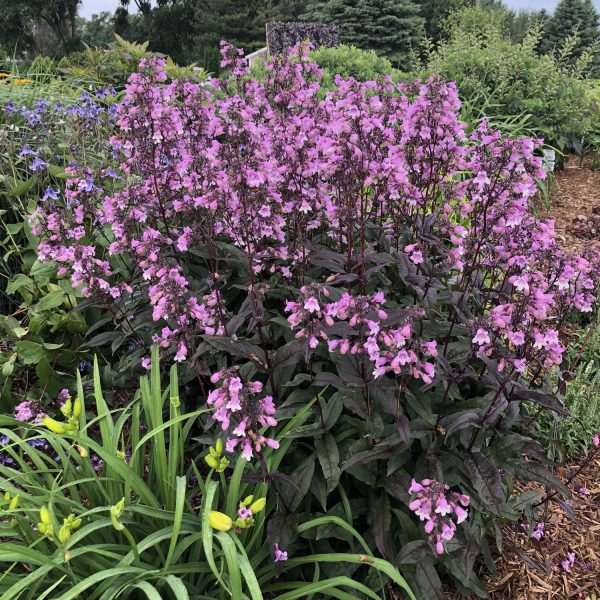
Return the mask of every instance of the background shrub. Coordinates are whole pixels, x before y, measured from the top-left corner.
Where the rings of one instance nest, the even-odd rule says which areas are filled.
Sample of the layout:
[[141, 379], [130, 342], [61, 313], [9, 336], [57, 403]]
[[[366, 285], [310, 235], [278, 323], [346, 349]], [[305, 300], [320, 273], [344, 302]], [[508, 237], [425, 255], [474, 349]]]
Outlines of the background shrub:
[[354, 46], [342, 45], [336, 48], [320, 48], [311, 53], [311, 58], [323, 69], [323, 76], [321, 80], [322, 87], [328, 90], [334, 89], [336, 74], [345, 79], [351, 77], [359, 81], [375, 80], [384, 76], [391, 76], [395, 82], [401, 79], [401, 73], [393, 68], [391, 62], [384, 57], [378, 56], [373, 50], [363, 50]]
[[428, 71], [442, 75], [447, 80], [456, 82], [463, 102], [474, 117], [492, 119], [500, 128], [505, 121], [517, 116], [528, 115], [527, 128], [537, 136], [544, 139], [546, 143], [564, 152], [575, 151], [581, 153], [583, 138], [590, 125], [589, 93], [585, 78], [592, 56], [587, 52], [572, 65], [568, 60], [577, 38], [573, 38], [553, 54], [537, 55], [536, 48], [542, 34], [539, 28], [531, 31], [522, 43], [513, 43], [502, 32], [502, 18], [478, 8], [469, 8], [455, 14], [451, 24], [449, 39], [441, 44], [430, 56]]

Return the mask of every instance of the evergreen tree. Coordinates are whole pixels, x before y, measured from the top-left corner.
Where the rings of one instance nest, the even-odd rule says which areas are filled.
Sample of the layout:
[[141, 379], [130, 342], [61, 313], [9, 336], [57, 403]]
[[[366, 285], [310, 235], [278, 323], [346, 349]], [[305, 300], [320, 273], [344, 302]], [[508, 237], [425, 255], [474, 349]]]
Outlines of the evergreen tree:
[[379, 54], [386, 57], [396, 65], [400, 66], [407, 61], [411, 47], [417, 48], [424, 34], [424, 20], [420, 13], [420, 7], [411, 0], [327, 0], [313, 3], [305, 15], [304, 19], [339, 25], [341, 41], [365, 49], [373, 49]]
[[450, 14], [465, 7], [469, 4], [469, 0], [417, 0], [416, 2], [420, 7], [420, 14], [423, 18], [425, 22], [425, 33], [429, 39], [436, 43], [446, 36], [446, 24]]
[[591, 0], [561, 0], [552, 16], [547, 22], [541, 47], [543, 52], [548, 52], [561, 47], [570, 36], [577, 33], [578, 41], [572, 52], [572, 56], [575, 60], [587, 49], [593, 46], [598, 39], [599, 33], [599, 16], [593, 5]]

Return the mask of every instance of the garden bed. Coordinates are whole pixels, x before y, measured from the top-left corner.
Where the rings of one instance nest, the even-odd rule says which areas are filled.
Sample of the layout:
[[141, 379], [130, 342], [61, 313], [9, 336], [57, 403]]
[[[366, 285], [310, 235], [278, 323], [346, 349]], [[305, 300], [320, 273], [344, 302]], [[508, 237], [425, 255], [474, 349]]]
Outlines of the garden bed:
[[[523, 527], [506, 527], [504, 531], [504, 552], [497, 560], [497, 573], [491, 576], [482, 574], [492, 600], [540, 600], [582, 598], [599, 591], [598, 574], [600, 570], [600, 460], [593, 461], [575, 478], [571, 488], [576, 490], [569, 502], [572, 512], [551, 501], [548, 507], [543, 536], [539, 541], [530, 537]], [[558, 474], [565, 483], [569, 477], [569, 468], [577, 468], [577, 464], [560, 470]], [[458, 600], [465, 597], [455, 593], [448, 593], [447, 600]], [[574, 561], [571, 565], [569, 557]]]
[[551, 218], [555, 220], [559, 241], [569, 250], [579, 249], [590, 244], [600, 245], [600, 171], [591, 169], [591, 159], [584, 160], [582, 164], [579, 158], [573, 157], [567, 161], [565, 168], [556, 174], [551, 197], [551, 207], [547, 214]]

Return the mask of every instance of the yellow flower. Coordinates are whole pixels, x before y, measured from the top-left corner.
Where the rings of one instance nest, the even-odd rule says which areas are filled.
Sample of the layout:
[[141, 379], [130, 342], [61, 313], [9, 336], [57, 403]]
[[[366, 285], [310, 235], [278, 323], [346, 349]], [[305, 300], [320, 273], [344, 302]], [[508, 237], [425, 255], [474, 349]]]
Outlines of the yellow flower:
[[62, 434], [67, 432], [68, 428], [66, 424], [57, 421], [49, 417], [44, 417], [42, 420], [42, 424], [46, 427], [51, 431], [58, 434]]
[[11, 77], [11, 74], [5, 73], [0, 73], [0, 77], [4, 78]]
[[211, 511], [209, 516], [209, 520], [210, 526], [214, 529], [225, 532], [230, 530], [233, 525], [233, 521], [230, 517], [223, 513], [216, 511]]
[[250, 505], [250, 510], [251, 510], [253, 514], [255, 514], [261, 511], [265, 508], [266, 502], [266, 498], [260, 498]]

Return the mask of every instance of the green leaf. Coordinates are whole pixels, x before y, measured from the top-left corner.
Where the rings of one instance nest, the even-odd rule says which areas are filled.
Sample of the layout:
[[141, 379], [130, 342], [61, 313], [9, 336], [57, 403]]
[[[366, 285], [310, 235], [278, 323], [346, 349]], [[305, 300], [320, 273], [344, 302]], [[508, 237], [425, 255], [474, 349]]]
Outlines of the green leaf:
[[159, 593], [156, 588], [146, 581], [141, 581], [128, 586], [131, 588], [136, 588], [142, 590], [148, 600], [164, 600]]
[[49, 310], [53, 309], [63, 304], [65, 296], [64, 292], [62, 291], [53, 291], [41, 298], [41, 300], [36, 304], [35, 308], [35, 312], [38, 313]]
[[19, 197], [27, 192], [32, 188], [36, 180], [34, 176], [24, 181], [15, 180], [15, 184], [10, 190], [12, 195]]
[[30, 270], [30, 274], [33, 279], [38, 282], [46, 282], [55, 275], [56, 268], [55, 263], [51, 262], [45, 263], [40, 262], [38, 258], [34, 263]]
[[24, 340], [26, 341], [20, 341], [15, 344], [19, 359], [25, 364], [37, 364], [46, 355], [46, 351], [43, 346], [44, 345], [35, 342]]
[[19, 273], [11, 279], [10, 283], [6, 287], [6, 294], [13, 294], [21, 288], [29, 285], [33, 283], [32, 279], [23, 273]]
[[69, 174], [65, 172], [64, 168], [61, 167], [56, 165], [50, 164], [47, 169], [48, 171], [53, 177], [61, 179], [65, 179], [69, 177]]
[[164, 578], [165, 583], [170, 587], [174, 594], [174, 597], [178, 600], [189, 600], [189, 595], [188, 591], [183, 582], [180, 578], [173, 575], [169, 575]]
[[339, 452], [335, 438], [330, 432], [321, 437], [316, 437], [314, 441], [316, 453], [324, 475], [327, 482], [327, 490], [329, 494], [337, 485], [340, 471], [339, 462]]
[[14, 371], [14, 360], [9, 360], [11, 361], [6, 362], [2, 367], [1, 373], [3, 377], [7, 378], [11, 376]]
[[6, 230], [9, 234], [14, 235], [18, 233], [22, 230], [24, 226], [24, 222], [16, 222], [18, 223], [13, 223], [5, 224]]
[[521, 512], [534, 505], [538, 503], [543, 497], [543, 493], [533, 490], [527, 490], [509, 501], [509, 506], [516, 511]]

